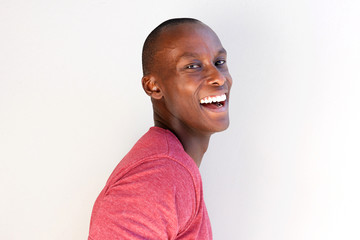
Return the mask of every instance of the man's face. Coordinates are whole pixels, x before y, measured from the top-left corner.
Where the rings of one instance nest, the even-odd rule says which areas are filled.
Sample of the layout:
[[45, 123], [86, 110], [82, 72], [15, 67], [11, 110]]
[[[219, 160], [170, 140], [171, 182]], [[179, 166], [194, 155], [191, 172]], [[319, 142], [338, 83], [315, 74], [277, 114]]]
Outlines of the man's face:
[[163, 96], [159, 101], [161, 101], [163, 118], [171, 125], [175, 124], [184, 126], [192, 131], [208, 134], [225, 130], [229, 124], [228, 107], [229, 93], [232, 83], [232, 79], [228, 71], [226, 60], [226, 53], [215, 33], [205, 25], [192, 23], [178, 25], [163, 33], [160, 38], [159, 45], [160, 50], [155, 56], [156, 61], [155, 66], [155, 75], [158, 80], [159, 87], [161, 88]]

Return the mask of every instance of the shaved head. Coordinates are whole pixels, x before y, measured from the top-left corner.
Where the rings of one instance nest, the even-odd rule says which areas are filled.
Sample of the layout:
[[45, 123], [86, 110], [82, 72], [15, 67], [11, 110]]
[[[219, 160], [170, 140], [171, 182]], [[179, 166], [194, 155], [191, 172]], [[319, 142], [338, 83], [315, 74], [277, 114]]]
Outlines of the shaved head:
[[142, 59], [143, 75], [149, 74], [152, 70], [152, 64], [156, 61], [155, 57], [156, 53], [160, 50], [158, 44], [158, 40], [161, 34], [162, 33], [167, 30], [170, 29], [175, 26], [182, 24], [192, 23], [197, 24], [203, 24], [202, 22], [196, 19], [190, 18], [173, 18], [175, 19], [170, 19], [162, 23], [158, 26], [149, 34], [144, 43], [143, 48], [142, 55]]

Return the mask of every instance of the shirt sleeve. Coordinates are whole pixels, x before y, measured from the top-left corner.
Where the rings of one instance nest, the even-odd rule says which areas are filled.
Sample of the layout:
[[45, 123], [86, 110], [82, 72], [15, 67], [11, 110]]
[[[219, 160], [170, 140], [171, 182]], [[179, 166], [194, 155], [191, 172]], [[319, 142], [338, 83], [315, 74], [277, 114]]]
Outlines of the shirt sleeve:
[[194, 216], [196, 211], [196, 191], [191, 173], [183, 166], [175, 161], [167, 159], [158, 159], [143, 163], [128, 172], [118, 180], [114, 181], [104, 189], [95, 203], [90, 226], [89, 239], [94, 240], [135, 239], [147, 239], [151, 240], [172, 239], [176, 239], [176, 236], [186, 229]]

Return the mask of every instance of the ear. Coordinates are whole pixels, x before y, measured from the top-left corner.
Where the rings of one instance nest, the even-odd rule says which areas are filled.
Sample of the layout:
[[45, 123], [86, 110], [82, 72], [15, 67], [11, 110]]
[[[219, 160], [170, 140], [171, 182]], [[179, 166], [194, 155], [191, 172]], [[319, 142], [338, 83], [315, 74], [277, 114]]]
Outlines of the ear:
[[154, 76], [150, 75], [144, 75], [142, 79], [142, 85], [144, 90], [146, 94], [155, 99], [161, 99], [163, 95], [162, 96], [162, 92], [157, 83]]

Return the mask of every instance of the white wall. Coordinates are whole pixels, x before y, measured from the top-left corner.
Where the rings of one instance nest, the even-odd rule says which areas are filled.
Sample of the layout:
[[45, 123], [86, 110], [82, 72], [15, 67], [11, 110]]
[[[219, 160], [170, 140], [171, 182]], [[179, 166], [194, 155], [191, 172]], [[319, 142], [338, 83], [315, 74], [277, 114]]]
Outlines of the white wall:
[[40, 1], [0, 0], [0, 226], [0, 239], [9, 240], [32, 239], [37, 240], [86, 239], [92, 205], [114, 167], [140, 136], [152, 125], [151, 106], [140, 85], [141, 71], [140, 53], [143, 41], [149, 32], [161, 22], [169, 18], [185, 16], [199, 18], [215, 30], [230, 54], [229, 63], [234, 82], [231, 99], [231, 126], [226, 132], [214, 135], [201, 167], [206, 201], [211, 219], [215, 239], [278, 240], [317, 239], [359, 239], [360, 212], [359, 173], [360, 118], [359, 109], [360, 65], [359, 2], [355, 0], [329, 1], [321, 0], [305, 1], [301, 0], [253, 1], [246, 0], [212, 1], [118, 1], [112, 0], [62, 1]]

